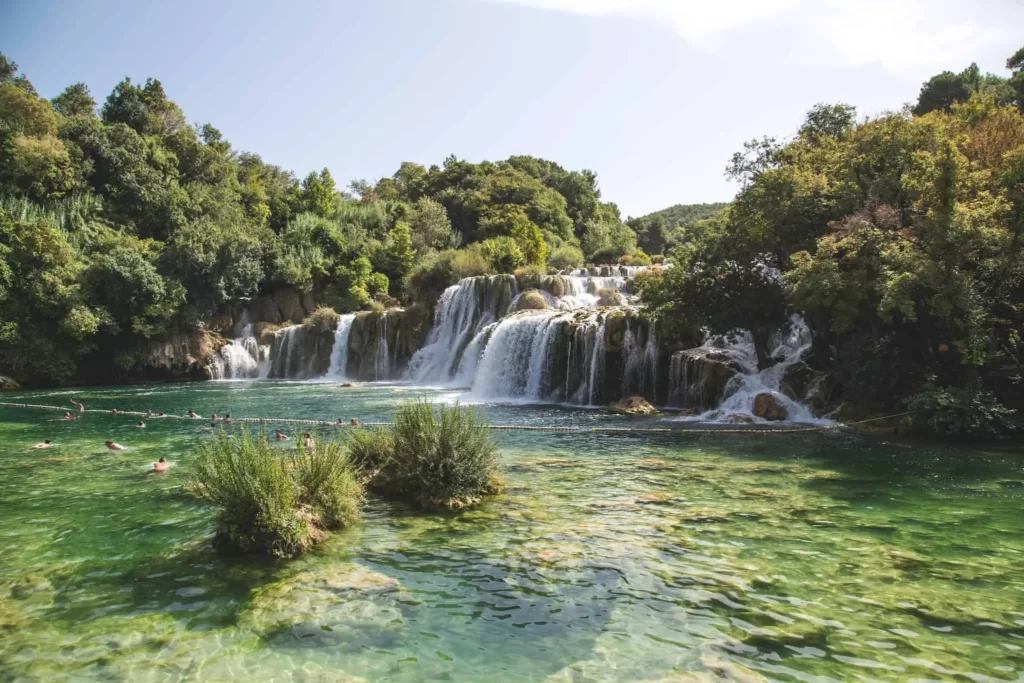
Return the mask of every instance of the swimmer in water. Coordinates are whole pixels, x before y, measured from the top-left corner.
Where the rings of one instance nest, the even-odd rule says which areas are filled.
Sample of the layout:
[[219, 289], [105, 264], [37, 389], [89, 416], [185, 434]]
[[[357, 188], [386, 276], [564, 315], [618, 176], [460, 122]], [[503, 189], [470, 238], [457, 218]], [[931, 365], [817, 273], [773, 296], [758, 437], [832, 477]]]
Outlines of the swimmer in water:
[[71, 420], [72, 418], [72, 416], [69, 411], [68, 413], [66, 410], [62, 419], [65, 420]]
[[287, 440], [290, 438], [282, 432], [282, 431], [278, 429], [276, 430], [275, 431], [275, 436], [276, 440], [280, 441]]
[[113, 408], [111, 412], [113, 415], [117, 415], [118, 414], [118, 410], [115, 408], [114, 410]]
[[227, 413], [223, 419], [223, 422], [227, 423], [231, 423], [231, 418], [230, 413]]
[[304, 435], [304, 445], [306, 449], [310, 449], [314, 448], [315, 444], [310, 432], [306, 432]]
[[355, 426], [359, 426], [359, 421], [355, 418], [351, 418], [350, 421], [350, 425]]
[[189, 418], [196, 418], [199, 416], [193, 410], [189, 410], [188, 413]]
[[161, 457], [157, 463], [153, 463], [153, 470], [157, 472], [164, 472], [168, 469], [169, 465], [165, 457]]
[[45, 440], [44, 442], [34, 445], [32, 449], [40, 450], [49, 448], [53, 445], [51, 440]]
[[151, 417], [152, 415], [152, 411], [149, 409], [147, 409], [146, 413], [146, 417]]
[[70, 420], [75, 421], [77, 421], [79, 418], [77, 414], [71, 414], [70, 416]]
[[163, 412], [159, 412], [155, 414], [157, 415], [155, 416], [161, 417], [165, 416]]
[[76, 406], [78, 412], [84, 412], [84, 407], [82, 403], [72, 398], [70, 401], [70, 403]]
[[216, 422], [218, 419], [216, 413], [213, 413], [211, 419], [212, 422]]
[[112, 441], [109, 440], [105, 442], [107, 447], [112, 450], [123, 451], [124, 447]]
[[138, 428], [143, 429], [144, 429], [146, 425], [145, 424], [144, 422], [140, 421], [137, 426]]

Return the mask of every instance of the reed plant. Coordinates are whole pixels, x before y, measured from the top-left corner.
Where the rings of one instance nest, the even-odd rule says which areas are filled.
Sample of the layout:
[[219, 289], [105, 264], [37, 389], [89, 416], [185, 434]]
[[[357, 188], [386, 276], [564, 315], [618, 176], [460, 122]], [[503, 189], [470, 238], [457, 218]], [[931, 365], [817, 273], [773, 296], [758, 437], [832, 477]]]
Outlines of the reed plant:
[[502, 487], [502, 468], [498, 447], [487, 432], [487, 423], [473, 409], [460, 406], [433, 405], [425, 401], [406, 403], [396, 413], [394, 425], [385, 429], [356, 431], [348, 442], [349, 461], [366, 472], [372, 489], [428, 507], [463, 508], [479, 503], [486, 495], [498, 493]]
[[232, 433], [222, 430], [210, 441], [199, 446], [196, 452], [194, 476], [188, 487], [198, 497], [217, 509], [215, 539], [220, 546], [245, 552], [263, 552], [280, 557], [290, 557], [300, 554], [326, 537], [328, 531], [339, 529], [356, 521], [363, 497], [362, 487], [349, 467], [345, 449], [340, 444], [316, 439], [313, 447], [308, 449], [300, 442], [293, 455], [285, 455], [272, 445], [264, 431], [254, 437], [249, 430], [240, 429]]

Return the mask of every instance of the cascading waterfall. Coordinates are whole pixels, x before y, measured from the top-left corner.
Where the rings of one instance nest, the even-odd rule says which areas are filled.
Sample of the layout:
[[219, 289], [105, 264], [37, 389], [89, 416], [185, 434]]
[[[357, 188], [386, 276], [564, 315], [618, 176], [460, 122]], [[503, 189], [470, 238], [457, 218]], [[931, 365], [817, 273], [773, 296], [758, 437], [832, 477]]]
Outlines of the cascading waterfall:
[[343, 380], [347, 378], [348, 346], [352, 324], [355, 318], [355, 314], [345, 314], [340, 316], [334, 337], [329, 369], [327, 376], [331, 379]]
[[260, 347], [254, 335], [254, 329], [248, 311], [244, 311], [234, 327], [232, 339], [220, 349], [210, 362], [209, 368], [212, 380], [254, 378], [260, 375], [261, 362], [267, 358], [269, 351], [266, 347]]
[[744, 419], [757, 419], [753, 412], [755, 398], [760, 394], [769, 394], [787, 410], [787, 421], [806, 423], [829, 423], [814, 416], [808, 407], [792, 399], [782, 391], [782, 381], [788, 369], [801, 361], [802, 356], [812, 345], [811, 333], [803, 318], [794, 314], [786, 331], [773, 336], [769, 357], [775, 361], [769, 368], [759, 369], [755, 345], [750, 332], [742, 331], [710, 337], [702, 347], [673, 354], [670, 372], [670, 401], [678, 405], [697, 398], [697, 393], [703, 391], [708, 376], [696, 370], [698, 366], [709, 368], [715, 364], [735, 369], [735, 373], [725, 384], [721, 404], [693, 418], [703, 421], [729, 421], [740, 415]]
[[467, 277], [444, 291], [437, 305], [434, 322], [423, 348], [415, 353], [409, 363], [408, 377], [414, 381], [450, 383], [456, 377], [464, 352], [474, 339], [489, 325], [503, 318], [517, 292], [516, 279], [510, 275]]
[[595, 404], [603, 399], [602, 383], [605, 374], [606, 322], [607, 314], [603, 312], [523, 311], [509, 316], [482, 333], [487, 339], [479, 343], [482, 350], [475, 371], [471, 395], [483, 399], [516, 400], [530, 402], [563, 402], [581, 404]]

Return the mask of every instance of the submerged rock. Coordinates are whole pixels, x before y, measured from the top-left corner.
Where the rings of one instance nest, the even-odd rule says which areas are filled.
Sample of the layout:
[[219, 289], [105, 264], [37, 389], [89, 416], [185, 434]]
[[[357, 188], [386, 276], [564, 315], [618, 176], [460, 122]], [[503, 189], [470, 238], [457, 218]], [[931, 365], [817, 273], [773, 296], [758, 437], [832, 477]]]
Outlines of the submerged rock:
[[782, 421], [788, 419], [788, 411], [784, 405], [773, 395], [766, 393], [761, 393], [756, 396], [754, 400], [753, 413], [760, 418], [771, 421]]
[[641, 396], [632, 396], [623, 399], [609, 406], [609, 410], [616, 413], [630, 415], [650, 415], [658, 413], [657, 409]]

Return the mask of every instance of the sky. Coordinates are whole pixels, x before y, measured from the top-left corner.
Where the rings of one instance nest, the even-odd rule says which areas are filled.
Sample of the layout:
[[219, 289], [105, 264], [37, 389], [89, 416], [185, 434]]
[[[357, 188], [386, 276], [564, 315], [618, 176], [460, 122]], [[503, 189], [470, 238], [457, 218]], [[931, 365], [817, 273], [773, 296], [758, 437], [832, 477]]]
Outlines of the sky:
[[0, 50], [17, 63], [43, 96], [52, 97], [74, 82], [85, 82], [100, 103], [121, 78], [158, 78], [192, 123], [212, 123], [238, 148], [302, 175], [327, 166], [340, 184], [392, 175], [402, 161], [440, 165], [450, 154], [473, 162], [525, 153], [554, 160], [567, 168], [596, 170], [603, 198], [617, 203], [625, 216], [639, 216], [674, 204], [728, 201], [738, 189], [723, 174], [729, 158], [751, 138], [792, 136], [809, 108], [820, 101], [855, 104], [860, 115], [876, 115], [915, 100], [922, 82], [942, 70], [960, 71], [972, 62], [1003, 76], [1006, 58], [1024, 44], [1024, 3], [1019, 0], [432, 0], [313, 1], [225, 0], [154, 2], [82, 0], [6, 0], [0, 4]]

